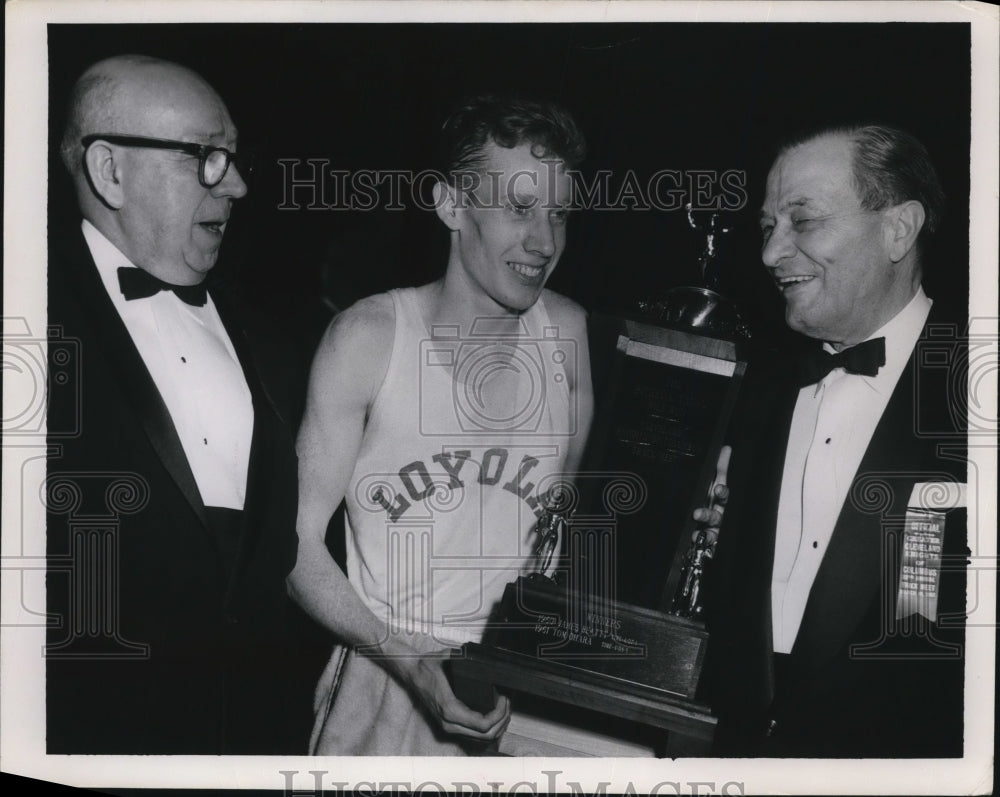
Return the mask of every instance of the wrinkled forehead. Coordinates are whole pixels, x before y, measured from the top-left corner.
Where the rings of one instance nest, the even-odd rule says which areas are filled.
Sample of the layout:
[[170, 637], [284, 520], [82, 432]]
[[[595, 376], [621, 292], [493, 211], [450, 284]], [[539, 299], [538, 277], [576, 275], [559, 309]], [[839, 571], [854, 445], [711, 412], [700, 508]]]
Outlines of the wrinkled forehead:
[[853, 146], [849, 140], [832, 136], [804, 143], [782, 153], [772, 166], [767, 178], [763, 212], [768, 213], [786, 212], [792, 207], [858, 204], [853, 175]]
[[235, 146], [237, 131], [225, 105], [216, 92], [200, 77], [186, 70], [158, 65], [135, 71], [133, 75], [124, 77], [117, 93], [120, 103], [119, 111], [128, 127], [128, 133], [204, 143]]

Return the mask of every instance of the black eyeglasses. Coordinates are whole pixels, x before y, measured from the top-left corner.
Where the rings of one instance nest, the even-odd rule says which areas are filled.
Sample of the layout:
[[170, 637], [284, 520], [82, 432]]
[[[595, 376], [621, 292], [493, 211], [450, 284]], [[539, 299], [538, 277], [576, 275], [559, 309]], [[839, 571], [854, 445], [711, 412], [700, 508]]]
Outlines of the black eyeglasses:
[[223, 180], [231, 163], [235, 162], [240, 175], [245, 178], [249, 178], [253, 171], [252, 156], [246, 152], [234, 153], [225, 148], [194, 143], [137, 136], [112, 134], [91, 134], [81, 138], [81, 144], [85, 149], [98, 140], [122, 146], [178, 151], [199, 158], [199, 181], [206, 188], [216, 187]]

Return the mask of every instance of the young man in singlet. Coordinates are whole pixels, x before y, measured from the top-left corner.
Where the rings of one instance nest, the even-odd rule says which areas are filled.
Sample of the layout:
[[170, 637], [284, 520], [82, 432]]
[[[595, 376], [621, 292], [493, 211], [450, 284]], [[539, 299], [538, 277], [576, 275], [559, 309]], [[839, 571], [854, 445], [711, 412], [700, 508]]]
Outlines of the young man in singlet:
[[[300, 486], [298, 561], [289, 582], [294, 597], [340, 641], [318, 687], [311, 753], [329, 755], [461, 755], [463, 739], [491, 740], [503, 733], [510, 715], [505, 697], [485, 716], [466, 707], [452, 692], [441, 665], [449, 649], [480, 638], [490, 611], [505, 587], [529, 565], [545, 494], [578, 467], [593, 411], [584, 312], [577, 304], [544, 288], [565, 247], [572, 170], [583, 155], [584, 142], [571, 117], [553, 104], [480, 96], [457, 110], [443, 127], [444, 179], [434, 187], [436, 213], [450, 231], [450, 251], [445, 276], [431, 284], [367, 297], [336, 317], [324, 337], [314, 359], [306, 413], [298, 442]], [[347, 577], [340, 571], [323, 544], [327, 523], [343, 497], [347, 503]]]

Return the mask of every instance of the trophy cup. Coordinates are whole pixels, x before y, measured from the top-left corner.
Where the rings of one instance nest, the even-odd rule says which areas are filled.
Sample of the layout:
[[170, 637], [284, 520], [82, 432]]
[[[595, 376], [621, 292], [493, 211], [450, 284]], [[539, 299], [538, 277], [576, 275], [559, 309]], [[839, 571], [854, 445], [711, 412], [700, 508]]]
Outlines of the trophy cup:
[[[557, 729], [546, 738], [566, 740], [582, 725], [653, 741], [653, 755], [706, 754], [717, 723], [699, 679], [709, 637], [704, 624], [705, 594], [710, 588], [713, 547], [692, 518], [716, 479], [716, 465], [746, 363], [740, 356], [748, 333], [733, 305], [717, 292], [719, 239], [727, 232], [716, 213], [700, 220], [688, 209], [689, 226], [706, 237], [699, 263], [701, 284], [671, 289], [661, 300], [640, 303], [641, 319], [593, 316], [589, 327], [591, 358], [597, 387], [595, 419], [581, 470], [559, 493], [563, 499], [546, 506], [536, 526], [537, 538], [531, 573], [508, 585], [480, 644], [466, 644], [451, 662], [453, 690], [468, 705], [484, 711], [492, 707], [494, 689], [509, 692], [514, 712], [534, 708]], [[537, 754], [574, 754], [570, 743], [562, 740], [556, 747], [541, 745]], [[611, 744], [585, 754], [635, 755]], [[579, 714], [598, 716], [596, 723]]]
[[706, 242], [698, 259], [699, 284], [673, 288], [663, 298], [656, 300], [642, 300], [637, 304], [644, 315], [657, 323], [726, 338], [748, 340], [751, 335], [732, 304], [718, 290], [721, 275], [719, 266], [720, 240], [732, 229], [721, 225], [719, 212], [711, 212], [705, 221], [699, 221], [689, 202], [686, 209], [689, 228], [703, 233]]

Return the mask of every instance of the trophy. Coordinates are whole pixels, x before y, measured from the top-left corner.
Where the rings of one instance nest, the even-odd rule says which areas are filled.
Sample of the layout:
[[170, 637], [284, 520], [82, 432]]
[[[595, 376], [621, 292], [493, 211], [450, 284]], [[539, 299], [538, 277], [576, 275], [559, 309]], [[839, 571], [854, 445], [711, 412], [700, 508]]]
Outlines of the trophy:
[[[710, 588], [713, 545], [692, 518], [717, 478], [716, 465], [746, 363], [741, 356], [748, 331], [733, 306], [717, 291], [719, 242], [728, 230], [716, 213], [699, 220], [688, 207], [688, 224], [706, 238], [698, 263], [701, 284], [671, 289], [661, 300], [640, 303], [640, 319], [592, 315], [589, 328], [594, 384], [605, 388], [596, 394], [595, 419], [580, 472], [562, 488], [547, 491], [561, 498], [546, 505], [537, 523], [531, 573], [508, 585], [480, 644], [467, 643], [451, 662], [453, 689], [463, 701], [482, 712], [492, 707], [494, 688], [510, 694], [514, 712], [537, 710], [537, 723], [553, 723], [548, 739], [571, 739], [582, 726], [619, 737], [652, 739], [654, 755], [706, 754], [717, 723], [699, 678], [709, 639], [704, 623], [705, 597]], [[539, 754], [573, 754], [564, 740], [561, 747], [538, 747]], [[631, 755], [613, 744], [588, 754]]]

